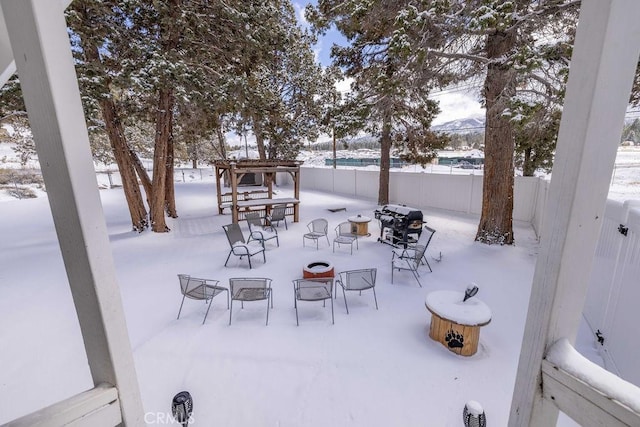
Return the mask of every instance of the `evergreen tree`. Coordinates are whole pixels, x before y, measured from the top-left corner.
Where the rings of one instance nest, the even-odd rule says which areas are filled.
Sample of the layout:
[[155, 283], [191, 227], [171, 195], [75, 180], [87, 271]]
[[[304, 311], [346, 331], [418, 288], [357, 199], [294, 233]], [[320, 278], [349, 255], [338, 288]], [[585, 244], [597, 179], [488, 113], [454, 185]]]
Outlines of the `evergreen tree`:
[[[352, 87], [353, 97], [344, 107], [357, 106], [358, 113], [347, 117], [359, 117], [363, 119], [360, 123], [350, 123], [380, 138], [381, 153], [378, 204], [386, 204], [389, 200], [389, 173], [391, 152], [394, 147], [404, 158], [415, 162], [424, 163], [437, 155], [435, 149], [443, 147], [445, 141], [429, 131], [431, 122], [439, 111], [436, 103], [428, 98], [433, 75], [417, 74], [416, 69], [424, 67], [408, 48], [404, 38], [398, 36], [399, 27], [397, 16], [407, 2], [377, 1], [352, 1], [320, 0], [316, 6], [307, 6], [307, 17], [317, 31], [323, 32], [332, 24], [350, 41], [350, 45], [343, 47], [334, 46], [332, 53], [335, 65], [343, 69], [346, 76], [353, 79]], [[431, 40], [434, 45], [440, 40]]]
[[[514, 239], [512, 223], [513, 201], [515, 134], [512, 119], [516, 115], [514, 101], [521, 103], [523, 90], [536, 101], [538, 94], [548, 98], [549, 93], [562, 94], [580, 0], [549, 0], [544, 2], [531, 0], [471, 0], [463, 2], [444, 0], [410, 1], [397, 16], [404, 29], [401, 33], [416, 56], [426, 58], [439, 58], [444, 60], [439, 70], [443, 75], [443, 81], [462, 81], [473, 77], [484, 79], [482, 96], [486, 110], [485, 155], [482, 213], [475, 240], [489, 243], [512, 244]], [[441, 46], [434, 46], [431, 39], [445, 40]], [[426, 69], [424, 73], [432, 73], [433, 69]]]

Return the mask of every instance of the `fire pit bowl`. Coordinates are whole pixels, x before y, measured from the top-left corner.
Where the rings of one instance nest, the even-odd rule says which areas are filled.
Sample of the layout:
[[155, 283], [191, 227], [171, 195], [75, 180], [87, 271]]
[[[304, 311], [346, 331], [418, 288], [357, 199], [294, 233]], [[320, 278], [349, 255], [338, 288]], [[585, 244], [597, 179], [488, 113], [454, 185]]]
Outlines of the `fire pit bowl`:
[[303, 278], [315, 278], [334, 277], [334, 269], [333, 265], [329, 262], [325, 261], [314, 261], [306, 265], [303, 269]]

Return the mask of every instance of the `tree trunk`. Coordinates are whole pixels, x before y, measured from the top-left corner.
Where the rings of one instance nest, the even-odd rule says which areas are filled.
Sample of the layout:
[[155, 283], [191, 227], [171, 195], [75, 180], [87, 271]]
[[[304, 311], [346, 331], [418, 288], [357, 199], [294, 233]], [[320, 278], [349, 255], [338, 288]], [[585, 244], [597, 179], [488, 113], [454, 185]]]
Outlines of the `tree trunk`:
[[383, 120], [381, 138], [380, 142], [381, 148], [380, 168], [379, 177], [379, 186], [378, 205], [385, 205], [389, 203], [389, 181], [390, 159], [390, 153], [392, 144], [391, 137], [391, 126], [389, 114], [385, 113]]
[[502, 63], [499, 58], [511, 51], [515, 44], [515, 34], [496, 32], [488, 36], [487, 43], [487, 57], [492, 60], [488, 67], [484, 87], [484, 92], [486, 104], [485, 165], [484, 171], [482, 209], [481, 217], [477, 233], [476, 240], [486, 243], [512, 244], [514, 240], [512, 222], [513, 204], [514, 168], [513, 159], [515, 142], [509, 117], [502, 114], [509, 106], [509, 102], [515, 91], [515, 84], [514, 73], [509, 64]]
[[[134, 165], [129, 154], [129, 147], [126, 140], [122, 123], [113, 99], [106, 92], [101, 98], [99, 103], [106, 130], [120, 175], [127, 204], [129, 209], [133, 231], [143, 232], [149, 225], [146, 210], [136, 175]], [[83, 40], [85, 44], [84, 53], [85, 60], [97, 69], [102, 68], [98, 47], [92, 39]], [[83, 18], [88, 22], [87, 12], [85, 11]]]
[[148, 174], [144, 166], [140, 160], [136, 152], [129, 146], [127, 146], [130, 158], [132, 162], [139, 179], [142, 184], [144, 189], [147, 196], [147, 202], [150, 207], [150, 196], [152, 193], [152, 184], [151, 179]]
[[174, 149], [172, 127], [172, 121], [169, 124], [169, 138], [167, 142], [167, 160], [165, 166], [166, 170], [165, 189], [165, 207], [167, 215], [172, 218], [176, 218], [178, 217], [176, 209], [175, 198], [174, 173]]
[[166, 192], [168, 149], [171, 129], [170, 124], [172, 120], [173, 96], [173, 90], [168, 88], [162, 88], [159, 93], [158, 105], [156, 115], [156, 129], [154, 149], [152, 184], [152, 193], [150, 199], [151, 209], [150, 207], [151, 225], [153, 232], [166, 232], [170, 230], [166, 224], [164, 213], [166, 202]]
[[259, 160], [265, 160], [267, 159], [264, 141], [262, 134], [262, 131], [259, 116], [258, 118], [256, 113], [253, 116], [253, 128], [256, 139], [256, 143], [259, 155]]
[[535, 167], [533, 163], [532, 154], [532, 148], [528, 148], [524, 150], [523, 169], [523, 176], [533, 176], [536, 168]]
[[122, 125], [114, 103], [111, 98], [105, 98], [100, 101], [100, 105], [106, 129], [120, 174], [124, 192], [127, 202], [132, 222], [132, 226], [134, 231], [142, 232], [148, 227], [147, 212], [143, 201], [134, 166], [130, 156], [128, 146], [126, 142]]

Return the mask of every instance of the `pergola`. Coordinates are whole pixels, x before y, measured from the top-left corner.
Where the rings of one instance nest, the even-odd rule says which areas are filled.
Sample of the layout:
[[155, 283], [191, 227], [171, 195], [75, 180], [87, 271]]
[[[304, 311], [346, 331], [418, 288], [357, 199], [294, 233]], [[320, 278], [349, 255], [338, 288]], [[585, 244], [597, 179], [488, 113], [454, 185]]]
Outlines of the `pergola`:
[[[559, 339], [575, 340], [587, 290], [589, 272], [601, 227], [608, 190], [640, 49], [640, 2], [636, 0], [583, 0], [573, 54], [543, 230], [508, 426], [554, 426], [560, 409], [583, 425], [640, 425], [640, 415], [544, 359], [548, 351]], [[48, 425], [144, 425], [144, 414], [120, 294], [89, 147], [89, 140], [63, 11], [71, 0], [0, 0], [0, 84], [4, 84], [17, 69], [49, 198], [55, 226], [83, 338], [94, 388], [15, 421], [11, 425], [34, 425], [45, 419]]]
[[[300, 185], [299, 178], [301, 161], [289, 160], [220, 160], [214, 162], [216, 181], [218, 208], [220, 214], [226, 206], [231, 209], [233, 222], [237, 223], [243, 217], [246, 212], [255, 211], [261, 211], [267, 216], [270, 212], [272, 207], [276, 205], [287, 205], [287, 214], [293, 215], [293, 222], [299, 222], [299, 197]], [[277, 173], [287, 173], [292, 177], [294, 184], [294, 198], [273, 198], [273, 186]], [[266, 185], [266, 190], [251, 190], [239, 191], [239, 184], [244, 176], [249, 173], [262, 174]], [[231, 192], [223, 192], [222, 187], [223, 177], [226, 172], [230, 176]]]

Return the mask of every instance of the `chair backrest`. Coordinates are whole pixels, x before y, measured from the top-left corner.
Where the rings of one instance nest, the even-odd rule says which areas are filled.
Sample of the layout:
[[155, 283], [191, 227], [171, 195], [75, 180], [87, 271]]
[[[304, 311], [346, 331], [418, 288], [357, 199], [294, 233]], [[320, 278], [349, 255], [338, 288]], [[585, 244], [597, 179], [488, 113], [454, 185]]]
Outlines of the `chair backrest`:
[[262, 221], [260, 216], [258, 212], [247, 212], [245, 215], [245, 219], [248, 223], [250, 230], [252, 226], [255, 227], [262, 227]]
[[246, 243], [244, 236], [240, 227], [236, 222], [231, 224], [225, 225], [223, 227], [224, 230], [230, 245], [232, 246], [238, 242], [242, 243]]
[[326, 219], [322, 218], [318, 218], [313, 220], [307, 225], [310, 231], [320, 233], [322, 233], [326, 235], [328, 231], [328, 222]]
[[189, 298], [196, 299], [206, 299], [206, 293], [202, 288], [195, 292], [194, 290], [205, 283], [203, 279], [192, 278], [190, 275], [182, 274], [178, 274], [182, 294]]
[[297, 300], [308, 301], [313, 301], [333, 298], [332, 297], [333, 285], [333, 278], [329, 277], [322, 278], [306, 278], [293, 280], [295, 291], [295, 296]]
[[229, 281], [231, 296], [232, 299], [239, 300], [251, 300], [266, 299], [268, 295], [266, 291], [271, 287], [271, 279], [258, 277], [254, 278], [230, 278]]
[[375, 286], [377, 272], [377, 268], [369, 268], [367, 269], [352, 270], [341, 272], [339, 273], [341, 282], [346, 290], [362, 290], [371, 288]]
[[285, 219], [286, 207], [286, 205], [275, 205], [271, 211], [271, 220], [274, 221], [280, 221]]
[[418, 240], [417, 245], [425, 246], [425, 251], [428, 246], [436, 230], [430, 227], [426, 226], [425, 226]]
[[352, 232], [352, 224], [349, 222], [341, 222], [336, 228], [336, 234], [339, 236], [355, 236]]

